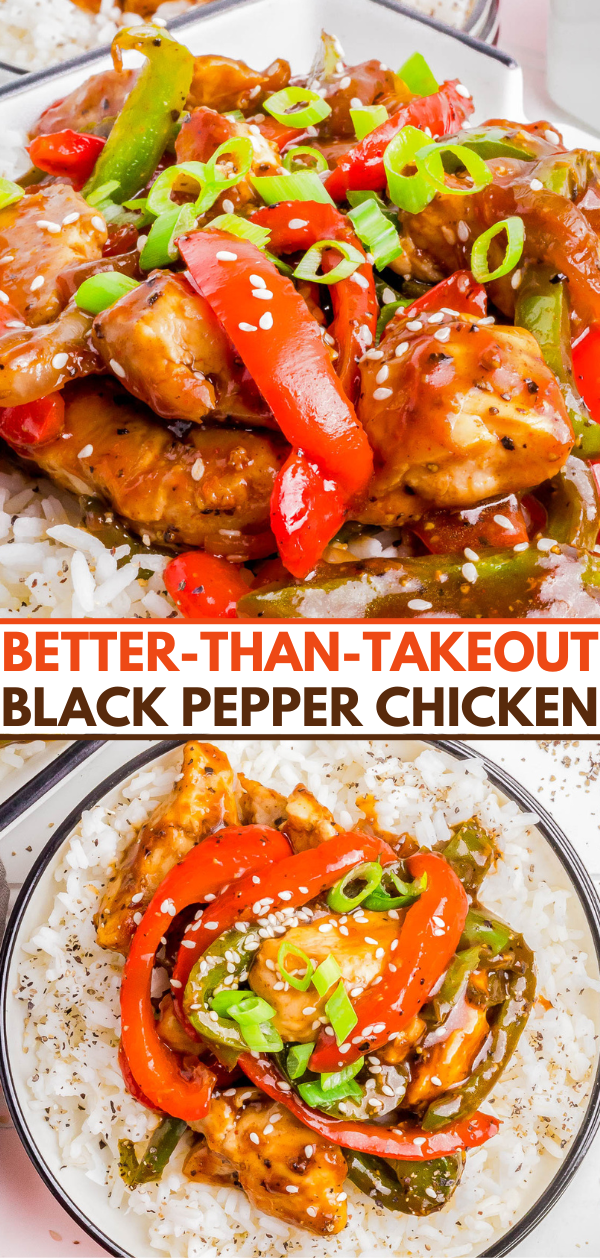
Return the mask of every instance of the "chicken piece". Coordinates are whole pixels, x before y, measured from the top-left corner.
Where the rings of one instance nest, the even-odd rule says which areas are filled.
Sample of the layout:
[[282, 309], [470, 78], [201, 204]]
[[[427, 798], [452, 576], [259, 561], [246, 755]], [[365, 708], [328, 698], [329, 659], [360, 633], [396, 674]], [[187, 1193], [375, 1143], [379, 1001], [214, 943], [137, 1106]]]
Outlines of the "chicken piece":
[[359, 99], [363, 105], [384, 105], [391, 115], [411, 99], [411, 94], [402, 80], [379, 60], [371, 59], [354, 66], [345, 66], [338, 61], [339, 68], [323, 85], [325, 89], [324, 97], [332, 112], [319, 126], [319, 139], [349, 139], [356, 145], [356, 136], [350, 112], [355, 106], [354, 102]]
[[[227, 1097], [221, 1095], [213, 1098], [207, 1117], [192, 1127], [203, 1134], [212, 1153], [229, 1162], [241, 1185], [251, 1201], [259, 1210], [320, 1235], [336, 1234], [343, 1229], [347, 1220], [346, 1196], [341, 1194], [347, 1171], [347, 1164], [338, 1146], [309, 1129], [282, 1107], [256, 1091], [241, 1087]], [[183, 1170], [200, 1178], [207, 1167], [206, 1157], [194, 1148]], [[224, 1169], [216, 1167], [217, 1176], [222, 1176]]]
[[[59, 440], [31, 451], [38, 465], [61, 486], [77, 494], [101, 496], [139, 535], [169, 546], [201, 547], [213, 554], [241, 560], [269, 555], [275, 548], [269, 522], [269, 503], [275, 477], [289, 449], [279, 436], [194, 426], [185, 442], [177, 439], [144, 408], [108, 378], [76, 383], [65, 388], [66, 418], [65, 431]], [[92, 453], [80, 457], [80, 452], [89, 446]]]
[[134, 915], [144, 912], [158, 886], [172, 867], [182, 860], [194, 846], [210, 834], [224, 826], [237, 823], [238, 817], [233, 788], [234, 775], [226, 755], [210, 744], [191, 740], [184, 746], [181, 778], [176, 782], [168, 799], [160, 804], [142, 827], [137, 838], [130, 844], [108, 884], [95, 919], [98, 943], [104, 948], [118, 950], [126, 954], [135, 930]]
[[385, 1064], [394, 1065], [404, 1062], [410, 1052], [418, 1043], [426, 1032], [427, 1025], [417, 1014], [404, 1030], [385, 1046], [377, 1051], [378, 1058]]
[[18, 328], [7, 330], [0, 338], [0, 406], [13, 406], [34, 401], [61, 388], [68, 381], [101, 371], [102, 364], [89, 339], [93, 318], [70, 303], [54, 322], [31, 329], [22, 324]]
[[[176, 154], [178, 162], [189, 161], [207, 162], [221, 145], [233, 138], [249, 138], [252, 144], [253, 158], [249, 174], [253, 176], [265, 176], [285, 173], [277, 146], [261, 134], [258, 127], [242, 121], [228, 118], [207, 107], [201, 107], [193, 112], [183, 125], [176, 141]], [[244, 207], [253, 204], [259, 205], [260, 200], [249, 178], [239, 179], [237, 184], [224, 190], [205, 217], [207, 222], [231, 208], [237, 213]], [[218, 164], [229, 162], [229, 155], [224, 150]]]
[[102, 258], [89, 262], [77, 263], [64, 269], [57, 278], [57, 284], [64, 301], [68, 302], [75, 294], [82, 283], [93, 275], [109, 272], [117, 272], [139, 281], [144, 278], [139, 268], [139, 250], [135, 248], [123, 253], [107, 255], [107, 245]]
[[[74, 263], [99, 258], [108, 235], [103, 217], [68, 185], [57, 183], [43, 188], [0, 210], [0, 287], [28, 324], [34, 327], [55, 320], [65, 303], [57, 285], [57, 274]], [[62, 225], [59, 232], [48, 230], [47, 223]]]
[[249, 779], [244, 775], [239, 773], [238, 780], [243, 792], [238, 800], [238, 809], [240, 816], [240, 820], [243, 825], [256, 824], [260, 826], [279, 827], [284, 821], [286, 816], [287, 798], [280, 793], [265, 787], [261, 783]]
[[535, 338], [524, 329], [484, 326], [473, 317], [438, 313], [422, 319], [392, 321], [380, 345], [384, 358], [361, 363], [362, 389], [358, 411], [375, 455], [375, 471], [363, 501], [356, 506], [359, 521], [389, 526], [422, 516], [425, 503], [443, 507], [468, 507], [499, 494], [531, 488], [557, 473], [566, 461], [575, 439], [558, 383], [545, 364]]
[[[254, 991], [270, 1003], [276, 1012], [272, 1022], [284, 1041], [306, 1043], [315, 1039], [314, 1023], [325, 1014], [325, 1005], [331, 995], [330, 990], [321, 998], [312, 983], [305, 992], [290, 989], [286, 992], [273, 987], [282, 979], [276, 966], [282, 940], [288, 945], [288, 951], [282, 958], [287, 971], [304, 975], [305, 965], [300, 956], [294, 957], [294, 947], [300, 948], [317, 967], [331, 952], [337, 960], [348, 991], [357, 987], [366, 988], [385, 971], [393, 952], [392, 946], [398, 935], [399, 921], [386, 914], [365, 911], [360, 923], [350, 915], [342, 926], [347, 929], [347, 935], [342, 933], [337, 917], [316, 919], [311, 923], [292, 928], [283, 936], [263, 941], [249, 973], [249, 984]], [[330, 931], [321, 932], [318, 925], [331, 922]], [[382, 957], [375, 957], [380, 946], [384, 952]]]
[[211, 54], [195, 57], [193, 77], [187, 102], [187, 108], [193, 110], [201, 106], [207, 106], [221, 113], [237, 110], [245, 111], [251, 104], [255, 109], [269, 96], [287, 86], [290, 80], [290, 65], [285, 59], [278, 58], [263, 72], [252, 70], [245, 62], [218, 55]]
[[155, 270], [146, 280], [96, 317], [93, 322], [92, 341], [106, 367], [114, 371], [129, 391], [164, 418], [198, 422], [208, 415], [213, 419], [232, 418], [241, 423], [276, 427], [276, 422], [207, 302], [191, 285], [183, 275]]
[[436, 1031], [426, 1039], [422, 1053], [411, 1069], [411, 1079], [406, 1095], [406, 1104], [418, 1110], [468, 1076], [474, 1062], [490, 1031], [485, 1008], [471, 1005], [463, 998], [456, 1009], [456, 1014], [452, 1013], [442, 1032], [447, 1033], [445, 1039], [436, 1041], [428, 1046], [427, 1042], [436, 1037]]
[[90, 130], [118, 115], [140, 72], [135, 69], [118, 71], [111, 69], [89, 77], [82, 84], [67, 95], [46, 108], [29, 134], [31, 138], [56, 132], [69, 128], [78, 132]]
[[176, 1016], [173, 1001], [170, 993], [166, 993], [159, 1004], [159, 1018], [156, 1024], [156, 1030], [164, 1043], [177, 1053], [188, 1055], [198, 1056], [199, 1050], [198, 1042], [191, 1039]]
[[288, 837], [294, 851], [298, 853], [311, 848], [315, 848], [325, 841], [340, 833], [343, 829], [335, 824], [330, 810], [319, 803], [313, 794], [300, 782], [288, 798], [286, 810], [287, 814], [287, 821], [283, 829]]
[[190, 1180], [200, 1182], [207, 1182], [214, 1185], [227, 1185], [239, 1187], [240, 1183], [237, 1172], [230, 1161], [212, 1151], [204, 1139], [200, 1139], [193, 1147], [186, 1158], [183, 1168], [183, 1172]]

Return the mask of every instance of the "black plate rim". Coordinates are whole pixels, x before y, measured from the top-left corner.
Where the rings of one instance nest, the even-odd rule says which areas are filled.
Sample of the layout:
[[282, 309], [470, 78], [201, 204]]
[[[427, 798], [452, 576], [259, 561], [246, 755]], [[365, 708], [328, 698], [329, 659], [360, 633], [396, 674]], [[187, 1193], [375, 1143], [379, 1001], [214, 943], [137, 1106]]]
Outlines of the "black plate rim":
[[[131, 1253], [121, 1250], [77, 1206], [56, 1179], [46, 1164], [28, 1128], [13, 1080], [7, 1044], [6, 1025], [8, 1006], [8, 974], [22, 921], [31, 897], [52, 857], [79, 821], [82, 813], [149, 762], [162, 756], [185, 743], [185, 738], [157, 742], [116, 770], [92, 790], [70, 813], [44, 847], [27, 876], [11, 914], [0, 950], [0, 1080], [12, 1121], [30, 1159], [47, 1187], [75, 1222], [112, 1256], [129, 1258]], [[422, 742], [462, 760], [476, 757], [483, 765], [491, 783], [527, 812], [535, 812], [539, 819], [537, 826], [573, 883], [587, 920], [600, 970], [600, 900], [588, 872], [563, 831], [537, 800], [508, 773], [495, 763], [463, 743], [451, 740], [427, 740]], [[480, 1253], [480, 1258], [505, 1256], [529, 1235], [561, 1197], [587, 1153], [600, 1125], [600, 1066], [599, 1062], [590, 1094], [590, 1099], [577, 1134], [567, 1155], [547, 1187], [519, 1221], [491, 1247]]]

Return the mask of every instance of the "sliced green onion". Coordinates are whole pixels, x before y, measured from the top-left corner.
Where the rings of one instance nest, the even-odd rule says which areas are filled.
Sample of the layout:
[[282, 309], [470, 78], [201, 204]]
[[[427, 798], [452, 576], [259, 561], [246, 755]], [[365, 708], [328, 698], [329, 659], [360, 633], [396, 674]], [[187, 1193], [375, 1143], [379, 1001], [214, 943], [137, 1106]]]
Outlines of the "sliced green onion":
[[250, 996], [247, 991], [241, 991], [236, 988], [231, 990], [223, 990], [215, 994], [209, 1001], [210, 1007], [214, 1010], [221, 1016], [227, 1016], [231, 1007], [238, 1005], [243, 1001], [245, 997]]
[[358, 1021], [355, 1011], [346, 993], [343, 983], [341, 979], [332, 996], [326, 1004], [325, 1010], [335, 1035], [338, 1046], [343, 1044]]
[[424, 875], [411, 883], [407, 883], [401, 880], [395, 872], [389, 870], [384, 873], [383, 879], [391, 882], [398, 895], [391, 895], [384, 891], [383, 882], [363, 903], [366, 909], [382, 912], [413, 904], [427, 887], [427, 876]]
[[389, 118], [387, 108], [382, 105], [371, 105], [353, 109], [350, 109], [350, 115], [354, 128], [357, 140], [361, 140]]
[[367, 201], [373, 201], [382, 214], [392, 223], [397, 223], [397, 216], [378, 194], [373, 190], [348, 190], [346, 195], [349, 203], [353, 208], [358, 206]]
[[175, 242], [177, 237], [195, 226], [197, 214], [194, 202], [178, 206], [172, 203], [172, 209], [166, 211], [157, 218], [153, 224], [139, 259], [141, 269], [146, 270], [168, 266], [178, 257], [178, 251]]
[[112, 193], [120, 186], [118, 181], [112, 180], [104, 183], [86, 197], [87, 204], [93, 207], [100, 207], [103, 202], [109, 201]]
[[406, 309], [415, 299], [401, 298], [392, 302], [385, 304], [380, 310], [377, 324], [376, 335], [376, 342], [379, 343], [385, 329], [396, 313], [400, 309]]
[[439, 89], [439, 85], [428, 64], [424, 58], [419, 52], [414, 52], [403, 64], [398, 71], [398, 75], [414, 95], [427, 96], [436, 93]]
[[[275, 1009], [262, 998], [254, 994], [240, 995], [239, 992], [237, 1002], [227, 1004], [226, 1011], [220, 1009], [219, 997], [229, 997], [229, 994], [216, 994], [210, 1004], [220, 1014], [227, 1014], [228, 1018], [232, 1019], [242, 1027], [248, 1024], [262, 1024], [271, 1020], [276, 1013]], [[216, 1000], [217, 1006], [213, 1006]]]
[[[278, 969], [283, 979], [293, 988], [304, 993], [309, 987], [313, 974], [313, 966], [308, 956], [302, 950], [295, 946], [283, 941], [280, 946], [278, 953], [277, 964]], [[300, 978], [291, 975], [284, 966], [285, 958], [290, 955], [299, 959], [306, 965], [306, 971], [304, 976]]]
[[10, 180], [5, 178], [0, 178], [0, 210], [18, 201], [26, 194], [22, 187]]
[[267, 205], [273, 205], [283, 201], [296, 201], [301, 202], [310, 201], [334, 204], [333, 200], [315, 171], [298, 171], [292, 174], [273, 176], [256, 176], [251, 178], [252, 185]]
[[[495, 280], [507, 274], [515, 268], [519, 262], [523, 253], [525, 234], [523, 220], [518, 216], [512, 216], [495, 224], [476, 239], [473, 245], [471, 256], [471, 270], [476, 280], [480, 283], [484, 283]], [[502, 231], [506, 232], [507, 242], [504, 260], [492, 273], [488, 270], [488, 251], [492, 239]]]
[[[362, 253], [350, 244], [343, 241], [329, 240], [324, 240], [314, 243], [303, 257], [293, 273], [295, 278], [306, 280], [317, 283], [331, 285], [349, 277], [359, 266], [365, 264], [365, 259]], [[329, 249], [334, 249], [342, 254], [342, 260], [328, 274], [318, 274], [323, 252]]]
[[317, 967], [312, 978], [314, 986], [321, 997], [323, 997], [330, 987], [341, 977], [342, 973], [337, 961], [333, 955], [329, 954], [327, 958]]
[[325, 1092], [318, 1081], [303, 1082], [297, 1085], [298, 1092], [302, 1098], [309, 1106], [317, 1108], [327, 1106], [333, 1102], [349, 1098], [359, 1101], [363, 1098], [363, 1091], [356, 1081], [351, 1080], [344, 1084]]
[[355, 1078], [364, 1066], [364, 1057], [360, 1057], [357, 1061], [348, 1065], [341, 1070], [328, 1073], [322, 1073], [320, 1080], [322, 1089], [327, 1093]]
[[380, 210], [372, 198], [364, 201], [348, 212], [348, 217], [352, 222], [359, 238], [364, 246], [372, 256], [376, 267], [381, 270], [402, 253], [402, 249], [398, 234], [392, 224]]
[[241, 110], [236, 109], [229, 111], [223, 116], [233, 121], [242, 122], [246, 123], [245, 117]]
[[[415, 157], [417, 170], [434, 189], [447, 195], [471, 195], [481, 190], [492, 182], [493, 176], [491, 170], [477, 153], [463, 145], [443, 141], [436, 143], [429, 142]], [[450, 186], [446, 183], [443, 161], [443, 153], [449, 153], [458, 158], [473, 181], [472, 186]]]
[[[283, 159], [284, 168], [290, 173], [294, 173], [298, 171], [311, 170], [318, 172], [323, 172], [328, 170], [328, 163], [323, 153], [319, 150], [310, 146], [305, 145], [301, 146], [297, 146], [287, 152]], [[314, 159], [314, 166], [307, 166], [306, 163], [301, 163], [296, 167], [295, 162], [300, 156], [306, 156]]]
[[[341, 914], [350, 912], [365, 900], [380, 884], [383, 872], [381, 865], [377, 862], [361, 863], [350, 871], [337, 882], [330, 891], [327, 898], [328, 905], [334, 911]], [[348, 898], [344, 889], [357, 881], [362, 881], [364, 885], [357, 895]]]
[[268, 1053], [277, 1053], [283, 1049], [283, 1041], [271, 1023], [257, 1024], [251, 1023], [242, 1025], [241, 1032], [246, 1043], [251, 1050], [262, 1051]]
[[313, 1041], [308, 1043], [298, 1044], [291, 1047], [288, 1053], [286, 1063], [287, 1072], [292, 1081], [303, 1076], [307, 1069], [315, 1044]]
[[127, 293], [138, 287], [139, 282], [117, 271], [109, 271], [91, 276], [80, 285], [75, 295], [75, 302], [78, 307], [92, 315], [96, 315], [110, 307]]
[[435, 190], [427, 179], [419, 172], [409, 175], [402, 174], [406, 168], [415, 165], [417, 153], [430, 145], [430, 138], [423, 132], [407, 124], [401, 129], [386, 147], [383, 158], [388, 184], [388, 191], [391, 201], [402, 209], [413, 214], [420, 213], [434, 198]]
[[267, 259], [273, 263], [280, 273], [288, 277], [293, 276], [293, 269], [290, 265], [267, 250], [265, 250], [265, 255]]
[[[263, 108], [282, 124], [291, 124], [301, 129], [308, 127], [320, 122], [331, 113], [331, 108], [318, 93], [305, 88], [292, 86], [279, 91], [264, 101]], [[295, 108], [303, 103], [306, 103], [304, 108]]]
[[155, 217], [152, 213], [148, 211], [147, 197], [129, 200], [122, 203], [123, 208], [135, 212], [139, 212], [139, 216], [135, 222], [135, 226], [139, 229], [149, 225], [153, 222]]
[[[251, 168], [253, 159], [253, 146], [249, 137], [233, 137], [220, 145], [205, 165], [206, 175], [209, 182], [220, 192], [236, 184], [247, 176]], [[219, 170], [219, 162], [226, 156], [233, 156], [237, 159], [237, 171], [231, 176], [223, 175]], [[202, 206], [197, 213], [201, 213], [209, 206]]]
[[205, 164], [198, 162], [188, 162], [171, 166], [162, 171], [153, 184], [147, 198], [147, 209], [157, 217], [164, 213], [173, 209], [174, 203], [170, 195], [173, 190], [183, 191], [201, 196], [210, 182], [207, 176]]
[[270, 230], [234, 214], [223, 214], [213, 219], [206, 225], [206, 229], [217, 228], [241, 239], [248, 240], [259, 248], [263, 248], [270, 238]]

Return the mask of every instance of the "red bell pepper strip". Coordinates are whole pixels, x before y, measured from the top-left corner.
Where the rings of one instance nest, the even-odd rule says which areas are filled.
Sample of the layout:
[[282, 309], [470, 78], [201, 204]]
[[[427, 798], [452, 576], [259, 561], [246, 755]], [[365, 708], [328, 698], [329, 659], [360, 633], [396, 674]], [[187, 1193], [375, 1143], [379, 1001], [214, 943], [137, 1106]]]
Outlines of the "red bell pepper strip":
[[432, 554], [456, 554], [468, 547], [476, 550], [483, 545], [493, 547], [497, 550], [528, 542], [527, 519], [516, 495], [510, 494], [503, 497], [480, 504], [472, 508], [450, 510], [444, 509], [432, 509], [410, 527]]
[[[358, 362], [365, 350], [374, 343], [378, 313], [378, 306], [372, 267], [365, 258], [365, 263], [355, 274], [361, 275], [363, 287], [351, 277], [333, 284], [329, 290], [335, 318], [327, 331], [334, 337], [338, 352], [335, 368], [347, 396], [355, 405], [360, 392], [360, 374]], [[271, 231], [269, 249], [276, 254], [307, 250], [318, 241], [336, 239], [352, 245], [364, 256], [364, 250], [347, 217], [329, 204], [284, 202], [272, 207], [262, 208], [253, 214], [250, 219]], [[291, 227], [291, 223], [304, 225]]]
[[97, 160], [106, 142], [105, 138], [85, 133], [79, 133], [69, 128], [59, 132], [38, 136], [26, 147], [33, 164], [39, 169], [52, 175], [71, 179], [75, 188], [79, 189], [84, 185], [91, 175]]
[[164, 571], [164, 579], [167, 590], [183, 615], [188, 618], [235, 618], [237, 602], [250, 588], [236, 566], [222, 559], [200, 551], [191, 551], [180, 554], [169, 562]]
[[450, 135], [459, 130], [474, 109], [472, 98], [464, 96], [457, 90], [461, 85], [456, 80], [443, 82], [438, 92], [425, 97], [415, 97], [369, 134], [341, 158], [337, 166], [328, 177], [325, 186], [335, 200], [343, 200], [348, 190], [384, 190], [387, 182], [383, 159], [386, 147], [401, 128], [409, 124], [421, 131], [428, 127], [433, 137]]
[[573, 369], [578, 388], [594, 420], [600, 424], [600, 326], [592, 325], [585, 332], [573, 345], [572, 350]]
[[459, 270], [437, 284], [405, 308], [398, 311], [394, 318], [412, 318], [420, 312], [434, 312], [446, 307], [461, 314], [468, 314], [478, 317], [485, 317], [487, 313], [487, 294], [484, 286], [476, 281], [470, 271]]
[[60, 436], [63, 430], [65, 410], [63, 398], [59, 391], [32, 402], [0, 409], [0, 436], [12, 447], [20, 451], [24, 451], [50, 443]]
[[264, 138], [271, 143], [276, 145], [280, 152], [290, 144], [299, 144], [308, 143], [310, 139], [306, 134], [306, 128], [293, 128], [289, 123], [282, 123], [266, 114], [262, 114], [257, 117], [247, 117], [247, 125], [256, 125]]
[[118, 1063], [127, 1092], [141, 1104], [151, 1110], [156, 1111], [158, 1110], [155, 1105], [143, 1092], [138, 1085], [132, 1073], [122, 1041], [120, 1041], [118, 1052]]
[[[364, 432], [334, 370], [317, 325], [300, 294], [254, 244], [219, 231], [204, 230], [179, 238], [178, 245], [194, 281], [222, 324], [289, 442], [317, 464], [327, 476], [339, 482], [348, 497], [365, 490], [373, 469], [372, 452]], [[254, 295], [261, 291], [273, 295], [261, 300]], [[258, 276], [264, 283], [259, 286], [254, 279]]]
[[[413, 879], [427, 876], [427, 888], [408, 910], [400, 931], [398, 949], [394, 956], [395, 971], [387, 971], [381, 984], [368, 987], [353, 1004], [358, 1021], [353, 1040], [345, 1050], [338, 1047], [334, 1034], [321, 1029], [309, 1066], [314, 1072], [330, 1072], [376, 1050], [405, 1028], [426, 1002], [432, 989], [446, 969], [457, 948], [466, 918], [469, 903], [464, 887], [445, 858], [436, 853], [419, 853], [407, 859], [407, 868]], [[356, 1045], [356, 1037], [362, 1033], [365, 1037]]]
[[[215, 938], [227, 930], [237, 921], [253, 921], [260, 917], [260, 912], [253, 908], [268, 898], [270, 913], [282, 907], [300, 907], [334, 885], [345, 874], [361, 863], [379, 860], [384, 866], [397, 861], [397, 855], [384, 841], [356, 833], [346, 833], [324, 842], [316, 848], [292, 855], [265, 867], [256, 883], [249, 874], [240, 878], [210, 904], [209, 914], [184, 935], [173, 974], [177, 995], [183, 992], [193, 966]], [[291, 897], [281, 898], [281, 891], [291, 893]]]
[[304, 578], [316, 565], [328, 543], [341, 527], [346, 517], [346, 505], [339, 486], [336, 482], [325, 479], [319, 469], [307, 459], [301, 451], [293, 451], [277, 475], [271, 497], [271, 524], [281, 559], [286, 569], [296, 578]]
[[[201, 1119], [207, 1112], [217, 1076], [200, 1061], [192, 1074], [181, 1064], [181, 1058], [162, 1041], [157, 1031], [151, 999], [151, 977], [156, 953], [176, 914], [193, 904], [204, 900], [207, 895], [219, 893], [223, 886], [237, 880], [247, 872], [260, 870], [272, 855], [277, 858], [289, 848], [286, 838], [272, 828], [250, 826], [227, 828], [215, 833], [196, 846], [185, 859], [169, 872], [157, 890], [135, 933], [123, 973], [121, 989], [121, 1020], [123, 1049], [135, 1084], [156, 1109], [189, 1122]], [[178, 984], [171, 982], [176, 993]]]
[[418, 1125], [390, 1128], [367, 1123], [332, 1119], [310, 1108], [291, 1089], [270, 1058], [244, 1053], [239, 1057], [238, 1065], [252, 1082], [276, 1102], [284, 1106], [309, 1128], [344, 1148], [398, 1160], [427, 1160], [480, 1145], [495, 1135], [499, 1128], [499, 1121], [485, 1113], [475, 1112], [469, 1119], [431, 1133], [425, 1133]]

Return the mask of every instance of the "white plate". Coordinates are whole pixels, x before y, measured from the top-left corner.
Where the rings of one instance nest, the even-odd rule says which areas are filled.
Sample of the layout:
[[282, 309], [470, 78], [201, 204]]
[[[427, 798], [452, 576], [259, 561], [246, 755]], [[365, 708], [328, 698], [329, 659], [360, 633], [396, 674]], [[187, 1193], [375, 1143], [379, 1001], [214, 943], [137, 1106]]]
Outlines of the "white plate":
[[[141, 1218], [109, 1207], [106, 1189], [89, 1180], [82, 1169], [63, 1167], [54, 1134], [38, 1112], [30, 1111], [27, 1078], [31, 1069], [22, 1051], [26, 1006], [14, 996], [21, 955], [20, 946], [47, 915], [53, 903], [53, 874], [81, 813], [77, 809], [65, 827], [58, 851], [45, 860], [41, 856], [27, 881], [20, 912], [12, 922], [6, 937], [7, 954], [4, 981], [0, 975], [0, 1046], [4, 1054], [4, 1066], [21, 1135], [45, 1181], [72, 1215], [112, 1254], [139, 1256], [148, 1255], [147, 1235]], [[570, 889], [573, 900], [575, 926], [584, 933], [578, 947], [587, 951], [592, 975], [600, 977], [600, 915], [596, 893], [579, 859], [547, 814], [533, 831], [532, 844], [544, 862], [550, 861], [552, 882]], [[600, 1081], [597, 1063], [593, 1102], [583, 1101], [579, 1132], [566, 1149], [564, 1161], [557, 1167], [556, 1158], [542, 1154], [536, 1176], [529, 1185], [518, 1222], [542, 1199], [542, 1207], [528, 1219], [526, 1233], [559, 1197], [587, 1148], [600, 1113]], [[492, 777], [507, 788], [508, 796], [497, 789], [502, 803], [510, 796], [524, 809], [539, 808], [521, 787], [491, 763]], [[504, 1255], [519, 1239], [519, 1222], [507, 1236], [499, 1233], [488, 1242], [486, 1254]], [[116, 771], [110, 789], [103, 794], [94, 793], [95, 799], [110, 806], [131, 773], [131, 762], [126, 772]], [[388, 746], [402, 759], [414, 759], [425, 746], [421, 741], [388, 741]], [[600, 1029], [600, 998], [588, 990], [587, 1013]], [[468, 753], [464, 745], [445, 743], [446, 748]], [[558, 858], [556, 847], [563, 853], [563, 861]], [[171, 758], [179, 756], [177, 751], [166, 754]]]

